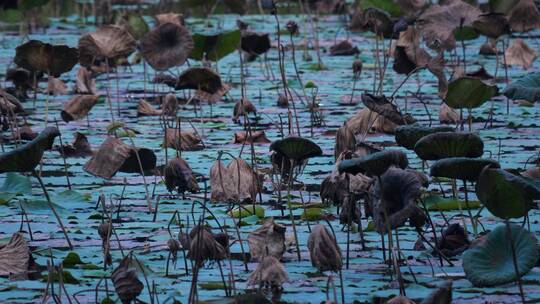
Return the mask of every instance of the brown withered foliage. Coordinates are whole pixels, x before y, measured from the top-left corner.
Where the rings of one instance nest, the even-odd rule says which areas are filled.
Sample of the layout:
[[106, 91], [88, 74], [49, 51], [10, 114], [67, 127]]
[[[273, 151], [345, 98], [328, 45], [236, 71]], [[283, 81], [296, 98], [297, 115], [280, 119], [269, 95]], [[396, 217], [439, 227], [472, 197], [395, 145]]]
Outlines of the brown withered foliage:
[[279, 260], [282, 256], [285, 250], [285, 235], [286, 227], [276, 223], [273, 218], [270, 218], [265, 221], [263, 225], [255, 230], [249, 233], [248, 238], [248, 242], [252, 259], [260, 261], [266, 256], [271, 256]]
[[211, 197], [211, 201], [216, 202], [228, 202], [232, 201], [237, 202], [251, 201], [252, 202], [256, 200], [256, 196], [259, 188], [259, 178], [254, 170], [250, 167], [248, 163], [242, 159], [236, 158], [226, 165], [219, 159], [214, 163], [210, 170], [210, 182], [212, 190]]
[[117, 268], [115, 268], [111, 274], [111, 279], [113, 282], [114, 286], [119, 298], [123, 304], [128, 304], [135, 300], [141, 293], [144, 288], [143, 284], [138, 278], [137, 273], [137, 269], [131, 266], [132, 262], [132, 258], [131, 255], [127, 255], [127, 256], [123, 258]]
[[313, 227], [308, 239], [308, 247], [312, 264], [315, 267], [320, 271], [331, 271], [336, 272], [340, 270], [342, 266], [342, 260], [341, 251], [334, 237], [324, 225], [317, 225]]

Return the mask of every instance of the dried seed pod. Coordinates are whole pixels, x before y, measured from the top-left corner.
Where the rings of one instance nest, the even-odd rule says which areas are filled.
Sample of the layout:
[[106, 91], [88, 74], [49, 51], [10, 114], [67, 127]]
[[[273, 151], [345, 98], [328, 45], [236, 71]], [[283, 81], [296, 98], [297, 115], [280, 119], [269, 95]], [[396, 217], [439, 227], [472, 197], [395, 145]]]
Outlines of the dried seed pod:
[[277, 105], [279, 107], [285, 108], [288, 107], [289, 102], [287, 97], [285, 95], [281, 94], [278, 96]]
[[340, 270], [342, 266], [341, 251], [333, 235], [329, 232], [325, 226], [321, 225], [316, 225], [309, 236], [308, 241], [308, 247], [312, 264], [315, 267], [320, 271], [332, 271], [336, 272]]
[[262, 260], [257, 267], [250, 276], [248, 280], [248, 285], [253, 286], [257, 285], [262, 288], [269, 289], [273, 291], [277, 291], [281, 289], [282, 284], [288, 280], [288, 276], [286, 271], [283, 265], [275, 257], [269, 256], [265, 256]]
[[114, 269], [111, 275], [112, 280], [116, 291], [120, 299], [123, 304], [128, 304], [132, 302], [136, 297], [140, 295], [144, 287], [142, 282], [138, 279], [137, 274], [137, 270], [130, 266], [132, 259], [131, 255], [127, 255], [129, 256], [124, 257], [117, 268]]
[[177, 253], [178, 251], [182, 246], [179, 240], [174, 239], [170, 239], [167, 241], [167, 245], [171, 253], [172, 258], [173, 262], [176, 261], [177, 257]]
[[294, 35], [298, 34], [299, 31], [299, 27], [297, 23], [296, 22], [291, 20], [287, 22], [286, 27], [290, 35]]

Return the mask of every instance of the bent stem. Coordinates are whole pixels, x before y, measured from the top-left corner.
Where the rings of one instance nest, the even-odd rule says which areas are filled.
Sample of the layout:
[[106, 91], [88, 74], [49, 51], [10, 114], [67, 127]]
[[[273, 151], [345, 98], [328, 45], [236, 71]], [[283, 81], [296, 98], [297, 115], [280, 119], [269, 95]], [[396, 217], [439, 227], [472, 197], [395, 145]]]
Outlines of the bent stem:
[[292, 182], [293, 178], [292, 179], [293, 171], [293, 164], [291, 160], [290, 170], [290, 174], [288, 178], [289, 179], [288, 183], [287, 192], [287, 201], [289, 212], [290, 217], [292, 224], [295, 242], [297, 254], [298, 261], [301, 261], [301, 255], [300, 251], [298, 238], [295, 221], [292, 209], [290, 195], [292, 186]]
[[62, 222], [62, 221], [54, 206], [51, 201], [50, 197], [43, 182], [41, 178], [34, 169], [33, 171], [32, 169], [32, 174], [36, 177], [43, 191], [46, 198], [46, 200], [57, 221], [61, 228], [67, 242], [70, 249], [71, 251], [74, 248], [70, 240], [66, 229]]
[[514, 242], [512, 238], [512, 234], [509, 220], [505, 218], [505, 222], [507, 229], [508, 236], [511, 248], [512, 254], [513, 263], [516, 275], [516, 279], [519, 289], [522, 302], [522, 303], [526, 303], [522, 285], [521, 278], [518, 267], [516, 253], [515, 246]]

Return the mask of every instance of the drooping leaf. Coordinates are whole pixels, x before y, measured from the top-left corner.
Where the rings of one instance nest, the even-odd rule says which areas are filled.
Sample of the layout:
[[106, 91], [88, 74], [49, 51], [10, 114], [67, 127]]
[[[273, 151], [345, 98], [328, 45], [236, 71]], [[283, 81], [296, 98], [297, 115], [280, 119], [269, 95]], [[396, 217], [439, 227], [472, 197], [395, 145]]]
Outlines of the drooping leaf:
[[463, 267], [466, 277], [470, 281], [476, 286], [492, 286], [499, 285], [511, 282], [517, 279], [513, 261], [513, 255], [510, 240], [512, 241], [515, 249], [517, 264], [520, 276], [522, 276], [528, 272], [536, 265], [539, 255], [537, 239], [532, 233], [517, 225], [510, 225], [510, 235], [506, 225], [500, 225], [491, 231], [480, 244], [464, 252], [463, 257]]
[[467, 108], [475, 108], [480, 106], [485, 102], [498, 94], [498, 89], [496, 85], [488, 85], [478, 78], [468, 76], [464, 76], [450, 82], [448, 86], [448, 91], [444, 99], [445, 103], [451, 107], [456, 109]]
[[504, 219], [513, 218], [519, 218], [525, 216], [531, 208], [534, 199], [540, 197], [540, 192], [536, 185], [525, 178], [511, 173], [502, 169], [485, 167], [479, 175], [476, 185], [476, 193], [479, 199], [493, 215]]
[[213, 35], [193, 34], [194, 47], [189, 57], [196, 60], [201, 60], [205, 58], [212, 61], [218, 61], [239, 48], [241, 40], [241, 34], [240, 30], [233, 30], [235, 31], [225, 32]]
[[381, 175], [391, 166], [395, 166], [403, 169], [408, 166], [408, 160], [406, 154], [399, 150], [383, 150], [385, 151], [378, 152], [359, 158], [344, 160], [339, 164], [338, 168], [339, 172], [343, 172], [353, 174], [361, 173], [373, 176]]
[[274, 141], [270, 146], [270, 150], [274, 151], [283, 155], [291, 160], [300, 161], [305, 160], [309, 158], [320, 156], [322, 155], [322, 151], [320, 147], [315, 143], [308, 139], [294, 136], [291, 136], [284, 139]]
[[487, 166], [494, 168], [499, 168], [499, 163], [491, 159], [456, 157], [451, 157], [438, 160], [430, 167], [430, 176], [453, 178], [452, 179], [464, 180], [473, 182], [477, 180], [478, 176], [482, 170]]
[[423, 137], [430, 134], [438, 132], [450, 132], [455, 129], [452, 127], [441, 126], [439, 127], [429, 127], [423, 126], [416, 124], [410, 125], [405, 125], [397, 127], [395, 131], [395, 139], [397, 144], [406, 148], [410, 150], [414, 150], [414, 147], [418, 141]]
[[484, 146], [482, 139], [478, 136], [472, 133], [452, 132], [439, 132], [430, 134], [420, 139], [416, 144], [414, 150], [419, 157], [424, 160], [436, 160], [451, 157], [482, 157]]

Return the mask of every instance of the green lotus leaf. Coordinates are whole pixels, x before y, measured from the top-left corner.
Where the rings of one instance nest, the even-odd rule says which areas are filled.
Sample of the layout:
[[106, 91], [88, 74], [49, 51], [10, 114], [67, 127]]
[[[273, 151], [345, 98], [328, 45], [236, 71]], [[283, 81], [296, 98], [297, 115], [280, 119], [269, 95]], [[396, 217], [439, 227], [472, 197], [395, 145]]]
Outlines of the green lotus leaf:
[[468, 76], [464, 76], [450, 82], [448, 86], [448, 91], [444, 99], [444, 102], [451, 107], [456, 109], [469, 108], [469, 109], [479, 107], [485, 102], [498, 94], [498, 89], [496, 85], [489, 85], [483, 82], [481, 79]]
[[519, 0], [490, 0], [488, 1], [489, 7], [489, 11], [492, 12], [501, 13], [506, 14], [510, 12], [513, 8], [516, 5], [521, 1]]
[[19, 8], [24, 11], [28, 11], [28, 10], [46, 5], [49, 1], [50, 0], [21, 0], [20, 3]]
[[294, 136], [291, 136], [284, 139], [274, 141], [270, 146], [270, 150], [281, 154], [285, 156], [291, 160], [298, 161], [305, 160], [312, 157], [321, 156], [322, 152], [321, 148], [315, 143], [308, 139]]
[[424, 203], [429, 211], [433, 210], [436, 211], [443, 211], [462, 210], [479, 208], [481, 204], [478, 200], [468, 201], [468, 209], [466, 202], [462, 200], [451, 198], [446, 198], [441, 196], [435, 195], [431, 195], [424, 199]]
[[436, 160], [451, 157], [480, 157], [483, 153], [484, 144], [480, 137], [472, 133], [452, 132], [438, 132], [436, 133], [430, 134], [420, 139], [415, 145], [414, 150], [419, 157], [424, 160]]
[[410, 150], [414, 150], [414, 147], [418, 141], [423, 137], [430, 134], [438, 132], [451, 132], [455, 129], [451, 127], [442, 126], [438, 127], [429, 127], [413, 124], [409, 125], [398, 126], [395, 131], [395, 140], [398, 145]]
[[203, 58], [213, 61], [218, 61], [239, 48], [241, 40], [241, 34], [240, 30], [233, 30], [235, 31], [225, 32], [213, 35], [194, 34], [192, 37], [194, 42], [194, 47], [189, 57], [196, 60], [203, 60]]
[[122, 16], [118, 23], [124, 26], [127, 31], [137, 40], [141, 39], [145, 35], [150, 31], [150, 27], [141, 15], [135, 14], [127, 14]]
[[535, 102], [540, 100], [540, 72], [535, 73], [531, 73], [509, 84], [505, 89], [503, 93], [505, 96], [513, 100], [523, 99], [531, 102]]
[[304, 210], [301, 215], [301, 219], [307, 221], [318, 221], [323, 219], [324, 215], [324, 209], [320, 208], [308, 208]]
[[45, 150], [52, 148], [55, 137], [60, 134], [56, 127], [47, 127], [33, 140], [25, 145], [0, 155], [0, 173], [7, 172], [31, 172], [40, 162]]
[[247, 206], [242, 206], [240, 210], [238, 207], [234, 209], [229, 213], [232, 217], [239, 218], [243, 218], [254, 215], [258, 217], [259, 218], [264, 218], [265, 214], [265, 212], [264, 208], [258, 205], [255, 206], [255, 212], [253, 212], [253, 206], [249, 205], [245, 205]]
[[403, 169], [408, 166], [408, 160], [406, 154], [399, 150], [386, 150], [378, 152], [363, 157], [344, 160], [339, 164], [338, 168], [339, 172], [343, 172], [353, 174], [361, 173], [373, 176], [381, 176], [391, 166], [395, 166]]
[[480, 244], [465, 251], [463, 255], [463, 268], [467, 279], [476, 286], [493, 286], [512, 282], [516, 280], [516, 273], [513, 261], [513, 257], [510, 238], [514, 244], [517, 262], [517, 266], [520, 276], [523, 276], [533, 268], [539, 259], [538, 242], [534, 234], [517, 225], [510, 225], [510, 236], [507, 225], [500, 225], [491, 231]]
[[388, 13], [393, 17], [399, 17], [404, 15], [404, 13], [400, 6], [394, 1], [390, 0], [362, 0], [364, 1], [360, 1], [360, 7], [363, 11], [369, 8], [376, 8], [384, 11]]
[[487, 166], [494, 168], [499, 168], [500, 166], [498, 162], [489, 159], [458, 157], [452, 157], [450, 158], [440, 159], [433, 164], [430, 169], [430, 176], [445, 177], [454, 179], [470, 181], [472, 182], [476, 181], [481, 171]]
[[501, 169], [494, 169], [487, 167], [481, 171], [476, 184], [476, 193], [478, 198], [492, 214], [498, 217], [506, 219], [511, 218], [519, 218], [525, 216], [530, 209], [534, 198], [539, 198], [539, 191], [535, 184], [524, 178]]

